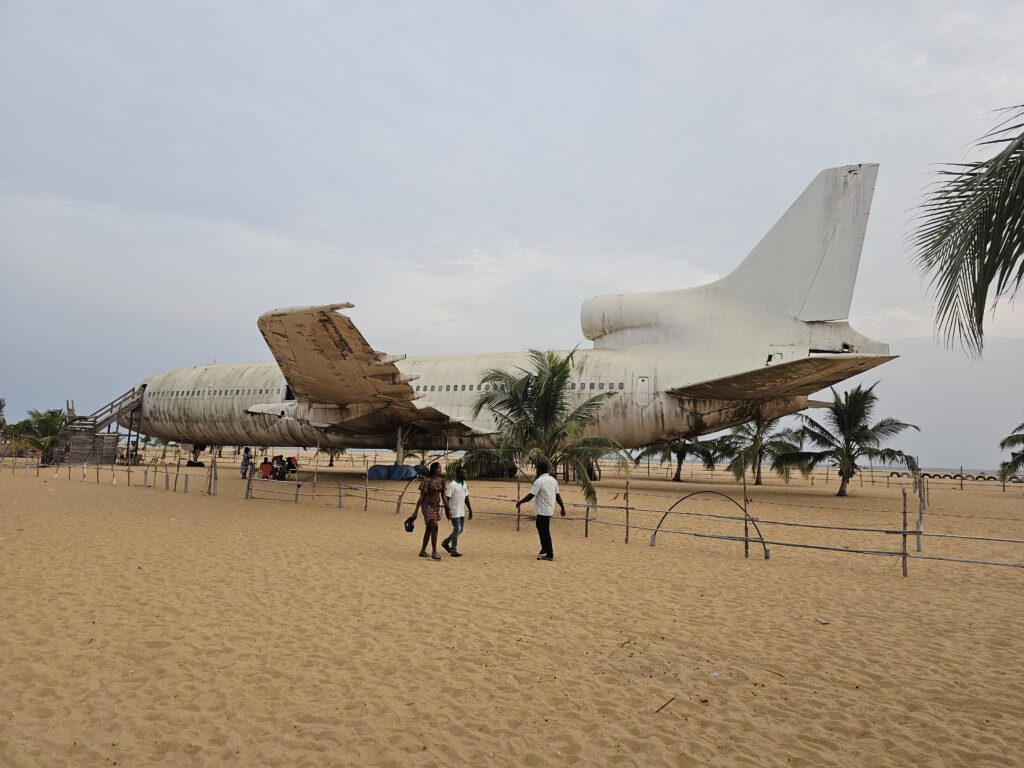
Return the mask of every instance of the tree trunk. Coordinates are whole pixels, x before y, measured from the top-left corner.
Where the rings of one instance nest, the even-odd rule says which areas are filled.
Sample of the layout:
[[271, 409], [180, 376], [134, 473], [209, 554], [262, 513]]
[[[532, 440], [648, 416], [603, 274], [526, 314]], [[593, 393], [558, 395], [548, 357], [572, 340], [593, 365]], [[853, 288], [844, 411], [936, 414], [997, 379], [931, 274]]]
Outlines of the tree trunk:
[[849, 479], [845, 474], [841, 474], [841, 483], [838, 491], [836, 495], [844, 498], [847, 494], [847, 490]]
[[681, 482], [681, 471], [684, 459], [684, 455], [677, 455], [677, 464], [675, 473], [672, 479], [676, 482]]
[[329, 453], [329, 460], [328, 467], [333, 467], [334, 465], [334, 460], [335, 458], [333, 453]]
[[755, 472], [755, 476], [754, 485], [758, 486], [763, 485], [762, 476], [762, 472], [761, 463], [758, 461], [756, 465]]

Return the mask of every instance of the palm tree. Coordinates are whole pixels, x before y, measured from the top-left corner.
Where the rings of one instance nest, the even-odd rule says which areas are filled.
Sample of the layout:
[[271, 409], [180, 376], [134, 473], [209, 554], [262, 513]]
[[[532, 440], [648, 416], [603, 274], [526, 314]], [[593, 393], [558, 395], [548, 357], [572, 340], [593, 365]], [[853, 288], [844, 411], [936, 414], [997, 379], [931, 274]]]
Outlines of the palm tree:
[[732, 460], [736, 456], [737, 446], [734, 438], [730, 433], [702, 441], [694, 441], [694, 452], [702, 461], [704, 467], [714, 473], [717, 465], [723, 462]]
[[919, 222], [911, 239], [916, 252], [914, 263], [929, 280], [935, 295], [937, 329], [948, 345], [955, 338], [972, 354], [980, 355], [983, 347], [983, 323], [990, 292], [994, 288], [991, 304], [994, 309], [1000, 298], [1014, 296], [1024, 280], [1024, 121], [1024, 105], [1004, 109], [1004, 120], [992, 131], [979, 139], [978, 146], [993, 145], [1000, 148], [994, 156], [984, 161], [952, 164], [937, 172], [943, 179], [934, 185], [920, 207]]
[[[766, 459], [772, 463], [778, 455], [799, 451], [802, 447], [798, 430], [786, 428], [777, 428], [782, 417], [766, 420], [759, 417], [754, 420], [733, 428], [732, 433], [735, 450], [735, 454], [728, 468], [738, 480], [742, 479], [745, 469], [750, 468], [754, 477], [754, 485], [762, 485], [762, 465]], [[788, 481], [791, 467], [784, 464], [775, 470]]]
[[597, 499], [590, 472], [599, 459], [611, 453], [621, 454], [622, 448], [615, 440], [598, 436], [586, 437], [585, 432], [595, 421], [604, 400], [615, 393], [599, 393], [576, 403], [576, 393], [570, 386], [577, 368], [574, 351], [567, 354], [530, 350], [528, 366], [511, 371], [492, 369], [484, 372], [480, 383], [484, 389], [474, 405], [473, 416], [478, 416], [485, 409], [491, 411], [496, 421], [496, 440], [493, 448], [470, 450], [461, 461], [471, 475], [545, 461], [555, 473], [559, 468], [572, 469], [582, 485], [585, 498], [593, 504]]
[[1010, 435], [1003, 440], [1000, 444], [1001, 449], [1011, 451], [1011, 460], [1001, 463], [1001, 473], [1004, 478], [1008, 478], [1024, 470], [1024, 422], [1016, 427]]
[[39, 451], [42, 463], [50, 463], [53, 459], [53, 454], [58, 445], [71, 432], [71, 426], [78, 418], [69, 416], [65, 411], [58, 409], [53, 409], [44, 411], [28, 410], [28, 423], [15, 442], [16, 448], [31, 448]]
[[836, 467], [841, 480], [838, 496], [846, 496], [849, 481], [861, 468], [858, 463], [863, 458], [888, 464], [902, 464], [913, 467], [913, 459], [900, 451], [881, 447], [882, 443], [908, 428], [919, 430], [917, 426], [891, 418], [884, 418], [871, 425], [869, 421], [878, 399], [874, 392], [877, 383], [864, 390], [860, 385], [840, 396], [832, 387], [833, 404], [825, 419], [827, 427], [804, 414], [798, 415], [803, 425], [799, 431], [803, 439], [819, 450], [813, 451], [800, 450], [779, 454], [772, 462], [773, 469], [779, 470], [786, 466], [798, 468], [807, 475], [816, 465], [827, 461]]
[[658, 442], [643, 446], [640, 453], [633, 459], [635, 467], [644, 459], [650, 457], [656, 457], [661, 463], [670, 462], [675, 456], [676, 466], [675, 473], [672, 479], [675, 482], [681, 482], [681, 468], [688, 455], [698, 455], [698, 441], [690, 438], [678, 437], [677, 438]]

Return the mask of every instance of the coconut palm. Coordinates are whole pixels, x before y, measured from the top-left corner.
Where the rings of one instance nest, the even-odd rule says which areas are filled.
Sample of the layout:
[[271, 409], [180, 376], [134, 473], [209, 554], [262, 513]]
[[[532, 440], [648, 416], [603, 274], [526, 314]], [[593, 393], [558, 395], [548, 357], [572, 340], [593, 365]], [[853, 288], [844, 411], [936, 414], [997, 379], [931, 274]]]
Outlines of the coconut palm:
[[1011, 451], [1011, 460], [1001, 463], [1001, 473], [1004, 478], [1008, 478], [1024, 470], [1024, 422], [1016, 427], [1010, 435], [1000, 442], [1000, 449]]
[[731, 461], [736, 456], [737, 446], [734, 437], [730, 434], [726, 434], [701, 441], [695, 441], [694, 454], [701, 459], [704, 467], [714, 473], [718, 464]]
[[674, 456], [676, 463], [676, 468], [672, 481], [681, 482], [681, 472], [682, 466], [688, 456], [698, 454], [699, 445], [697, 440], [689, 438], [678, 437], [671, 440], [660, 441], [643, 447], [633, 461], [635, 466], [648, 457], [654, 457], [663, 463], [672, 461]]
[[871, 425], [870, 419], [878, 399], [874, 392], [877, 383], [865, 389], [859, 385], [841, 395], [832, 387], [833, 404], [825, 418], [826, 426], [804, 414], [798, 415], [802, 423], [800, 430], [801, 438], [819, 450], [800, 450], [779, 454], [772, 462], [772, 468], [778, 470], [787, 466], [798, 468], [807, 474], [817, 465], [826, 461], [836, 467], [841, 480], [837, 496], [846, 496], [849, 481], [861, 468], [858, 462], [863, 459], [890, 464], [914, 465], [912, 458], [895, 449], [880, 447], [883, 443], [909, 428], [920, 431], [917, 426], [891, 418], [884, 418]]
[[593, 424], [604, 401], [615, 393], [601, 393], [576, 402], [577, 394], [570, 386], [577, 368], [573, 351], [567, 354], [530, 350], [528, 366], [509, 371], [494, 368], [484, 372], [481, 382], [483, 390], [473, 406], [474, 418], [485, 410], [491, 411], [496, 422], [496, 441], [493, 448], [471, 450], [463, 457], [462, 462], [470, 476], [545, 461], [555, 473], [558, 469], [572, 469], [582, 485], [584, 496], [592, 503], [597, 500], [590, 473], [598, 460], [609, 454], [621, 454], [622, 448], [614, 439], [597, 436], [585, 436], [586, 429]]
[[50, 463], [53, 459], [53, 454], [58, 445], [71, 432], [71, 425], [79, 419], [69, 416], [65, 411], [58, 409], [53, 409], [44, 411], [28, 410], [28, 424], [14, 442], [17, 449], [30, 448], [37, 450], [43, 463]]
[[952, 164], [937, 172], [942, 178], [932, 188], [920, 207], [919, 222], [911, 240], [916, 252], [914, 263], [928, 278], [935, 296], [937, 329], [948, 345], [955, 338], [971, 353], [980, 355], [983, 345], [984, 316], [990, 296], [993, 309], [1001, 298], [1014, 296], [1024, 279], [1024, 112], [1024, 105], [1004, 110], [1005, 119], [994, 130], [980, 139], [977, 146], [1000, 148], [995, 155], [984, 161]]
[[[750, 468], [754, 478], [754, 485], [762, 485], [762, 466], [766, 459], [770, 464], [779, 455], [798, 451], [802, 448], [799, 430], [778, 427], [783, 418], [766, 419], [759, 418], [733, 428], [731, 435], [735, 453], [728, 468], [738, 480], [742, 479], [745, 469]], [[781, 465], [775, 470], [788, 481], [792, 467], [787, 465]]]

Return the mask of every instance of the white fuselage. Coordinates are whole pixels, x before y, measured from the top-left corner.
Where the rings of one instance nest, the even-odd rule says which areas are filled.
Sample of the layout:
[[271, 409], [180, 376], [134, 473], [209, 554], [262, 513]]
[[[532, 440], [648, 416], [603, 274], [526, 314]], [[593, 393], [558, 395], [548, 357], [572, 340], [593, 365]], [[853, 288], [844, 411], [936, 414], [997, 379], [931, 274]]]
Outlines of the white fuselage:
[[[245, 412], [252, 406], [280, 403], [286, 417], [291, 398], [283, 376], [275, 363], [240, 365], [208, 365], [173, 370], [146, 379], [139, 430], [159, 438], [210, 445], [280, 445], [387, 448], [395, 445], [395, 427], [371, 417], [328, 430], [292, 419]], [[776, 416], [806, 408], [806, 398], [781, 398], [752, 404], [748, 401], [686, 400], [666, 394], [664, 390], [702, 379], [699, 370], [710, 361], [690, 360], [691, 374], [686, 376], [684, 360], [662, 348], [622, 350], [580, 350], [575, 354], [580, 362], [579, 374], [572, 383], [573, 396], [580, 401], [597, 394], [608, 396], [590, 432], [614, 438], [624, 446], [634, 447], [683, 434], [702, 434], [742, 423], [760, 413]], [[427, 405], [472, 428], [473, 436], [441, 431], [409, 436], [409, 447], [440, 449], [466, 448], [487, 444], [495, 422], [488, 410], [472, 416], [484, 371], [494, 368], [512, 370], [527, 365], [527, 355], [519, 353], [409, 357], [397, 364], [403, 373], [418, 376], [412, 383], [421, 405]]]

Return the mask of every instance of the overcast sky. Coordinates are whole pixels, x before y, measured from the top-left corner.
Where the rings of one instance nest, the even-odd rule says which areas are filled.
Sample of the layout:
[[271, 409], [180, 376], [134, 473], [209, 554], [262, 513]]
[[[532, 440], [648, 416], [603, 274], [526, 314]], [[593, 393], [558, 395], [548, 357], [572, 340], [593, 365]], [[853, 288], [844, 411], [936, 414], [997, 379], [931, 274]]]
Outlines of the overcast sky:
[[91, 411], [147, 375], [181, 365], [272, 360], [255, 325], [258, 314], [275, 307], [351, 301], [353, 319], [376, 349], [411, 354], [565, 348], [580, 342], [579, 306], [588, 295], [695, 286], [729, 273], [821, 168], [860, 162], [881, 163], [850, 324], [904, 356], [867, 376], [882, 381], [880, 412], [915, 422], [924, 431], [899, 442], [931, 466], [996, 466], [999, 440], [1023, 420], [1024, 309], [1002, 308], [991, 322], [983, 363], [934, 344], [927, 293], [908, 263], [908, 221], [935, 164], [973, 157], [969, 144], [994, 125], [996, 108], [1024, 102], [1024, 2], [958, 2], [620, 2], [288, 2], [149, 3], [0, 0], [0, 394], [13, 421], [30, 408], [62, 407], [66, 398]]

